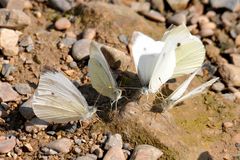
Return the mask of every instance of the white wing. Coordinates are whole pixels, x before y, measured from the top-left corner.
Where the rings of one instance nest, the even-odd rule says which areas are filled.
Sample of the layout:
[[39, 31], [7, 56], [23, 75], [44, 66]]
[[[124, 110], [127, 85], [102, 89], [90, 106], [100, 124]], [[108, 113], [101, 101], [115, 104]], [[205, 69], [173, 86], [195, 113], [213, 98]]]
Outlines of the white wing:
[[177, 77], [182, 75], [191, 73], [193, 72], [200, 67], [201, 67], [203, 62], [205, 58], [205, 49], [203, 44], [199, 38], [195, 36], [191, 35], [191, 34], [185, 25], [181, 25], [180, 27], [179, 25], [179, 29], [183, 30], [185, 35], [183, 39], [179, 43], [176, 49], [176, 67], [174, 71], [173, 77]]
[[174, 102], [180, 99], [183, 95], [186, 90], [193, 79], [198, 72], [201, 68], [199, 68], [199, 69], [194, 72], [194, 73], [190, 75], [188, 79], [187, 79], [173, 92], [167, 99]]
[[182, 101], [186, 100], [186, 99], [194, 96], [198, 94], [203, 92], [206, 88], [210, 86], [218, 80], [220, 78], [216, 77], [218, 78], [214, 78], [208, 81], [194, 89], [190, 92], [185, 95], [176, 101], [175, 101], [173, 105], [174, 105]]
[[73, 85], [71, 81], [65, 77], [62, 73], [56, 72], [52, 72], [48, 71], [41, 75], [38, 87], [35, 92], [33, 96], [33, 110], [36, 116], [48, 122], [61, 123], [65, 123], [70, 121], [81, 120], [90, 117], [94, 112], [91, 107], [89, 107], [85, 99], [77, 88]]
[[163, 47], [164, 43], [160, 41], [156, 41], [140, 32], [135, 32], [137, 31], [133, 32], [132, 38], [129, 46], [134, 62], [137, 73], [141, 83], [143, 86], [147, 86], [149, 83], [150, 79], [152, 75], [153, 70], [156, 64], [156, 62], [160, 54]]
[[92, 42], [90, 46], [90, 58], [88, 64], [89, 72], [91, 80], [92, 85], [94, 89], [95, 89], [101, 94], [110, 98], [115, 101], [117, 101], [121, 96], [121, 91], [122, 90], [118, 89], [117, 84], [111, 73], [110, 68], [102, 52], [101, 51], [101, 45], [95, 42]]

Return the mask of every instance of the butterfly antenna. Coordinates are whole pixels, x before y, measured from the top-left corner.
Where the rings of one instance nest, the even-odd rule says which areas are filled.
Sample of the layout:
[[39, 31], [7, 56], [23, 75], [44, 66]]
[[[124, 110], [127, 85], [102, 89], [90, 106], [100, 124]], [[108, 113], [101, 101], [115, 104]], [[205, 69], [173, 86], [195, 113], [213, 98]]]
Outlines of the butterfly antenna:
[[101, 95], [99, 93], [97, 97], [97, 98], [94, 104], [94, 108], [95, 107]]

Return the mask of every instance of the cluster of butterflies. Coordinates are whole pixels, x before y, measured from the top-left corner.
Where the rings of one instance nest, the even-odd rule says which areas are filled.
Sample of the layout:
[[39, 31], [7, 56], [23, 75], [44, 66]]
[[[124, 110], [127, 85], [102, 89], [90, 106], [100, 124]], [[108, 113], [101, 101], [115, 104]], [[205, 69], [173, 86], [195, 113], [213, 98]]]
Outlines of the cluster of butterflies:
[[[129, 46], [134, 62], [138, 76], [142, 86], [142, 94], [157, 93], [160, 89], [168, 80], [182, 75], [191, 74], [173, 93], [168, 96], [160, 106], [166, 110], [171, 108], [178, 103], [201, 92], [215, 82], [219, 78], [215, 78], [201, 85], [185, 95], [183, 95], [192, 80], [201, 68], [203, 62], [205, 58], [205, 49], [200, 39], [190, 33], [188, 29], [184, 24], [171, 29], [164, 34], [161, 41], [156, 41], [140, 32], [134, 32]], [[89, 106], [86, 100], [80, 92], [69, 79], [59, 72], [48, 71], [41, 75], [38, 87], [33, 96], [33, 110], [37, 117], [48, 122], [61, 123], [65, 123], [70, 121], [81, 120], [91, 117], [96, 111], [96, 107]], [[112, 74], [109, 66], [101, 50], [102, 45], [93, 41], [90, 46], [90, 58], [88, 64], [92, 87], [102, 95], [109, 97], [113, 102], [117, 102], [122, 96], [122, 90], [118, 87], [117, 83]]]

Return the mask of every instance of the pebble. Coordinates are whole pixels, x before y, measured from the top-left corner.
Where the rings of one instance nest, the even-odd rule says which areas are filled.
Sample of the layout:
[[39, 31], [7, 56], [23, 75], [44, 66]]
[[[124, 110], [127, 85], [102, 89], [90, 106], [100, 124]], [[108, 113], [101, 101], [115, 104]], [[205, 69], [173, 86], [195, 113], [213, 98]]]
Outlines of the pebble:
[[100, 145], [94, 145], [91, 149], [91, 153], [94, 153], [97, 157], [98, 158], [102, 158], [103, 157], [103, 153], [104, 151], [98, 146]]
[[180, 12], [178, 13], [177, 13], [169, 18], [168, 19], [168, 23], [177, 25], [186, 24], [187, 18], [186, 17], [186, 13], [184, 12]]
[[67, 63], [69, 63], [73, 61], [73, 57], [72, 59], [71, 55], [67, 55], [66, 60]]
[[8, 63], [4, 63], [2, 66], [1, 74], [5, 77], [9, 77], [9, 76], [15, 69], [16, 68], [12, 65]]
[[83, 32], [82, 38], [85, 39], [93, 40], [96, 35], [96, 28], [86, 28]]
[[148, 2], [132, 2], [131, 5], [131, 9], [132, 9], [137, 12], [148, 12], [150, 9], [150, 3]]
[[13, 86], [14, 88], [19, 94], [24, 95], [31, 94], [32, 90], [30, 86], [26, 83], [20, 83], [16, 84]]
[[23, 10], [24, 8], [24, 0], [1, 0], [0, 3], [4, 8], [10, 9]]
[[24, 9], [32, 9], [33, 7], [33, 6], [30, 0], [24, 0]]
[[167, 0], [167, 1], [171, 8], [175, 11], [179, 11], [185, 9], [187, 7], [189, 0]]
[[200, 28], [203, 29], [212, 29], [212, 30], [216, 29], [216, 24], [212, 22], [206, 22], [208, 23], [204, 23], [200, 24]]
[[89, 56], [89, 51], [91, 40], [86, 39], [82, 39], [80, 40], [79, 40], [73, 44], [72, 51], [72, 57], [73, 57], [75, 61], [79, 61], [88, 56]]
[[35, 115], [33, 111], [32, 104], [32, 98], [29, 99], [20, 106], [19, 111], [24, 118], [28, 120], [32, 119]]
[[235, 125], [231, 122], [223, 122], [223, 124], [222, 125], [224, 130], [229, 129], [227, 128], [231, 128]]
[[201, 29], [200, 33], [201, 37], [208, 37], [214, 35], [214, 31], [212, 29], [206, 28], [208, 29]]
[[68, 123], [65, 127], [65, 131], [72, 133], [74, 133], [77, 129], [77, 123], [73, 123], [73, 124]]
[[26, 52], [31, 52], [34, 48], [34, 43], [31, 37], [32, 36], [24, 36], [20, 39], [19, 46], [20, 46], [26, 49], [28, 51]]
[[235, 38], [235, 42], [236, 46], [240, 46], [240, 35], [237, 35], [236, 40]]
[[69, 67], [73, 69], [79, 68], [78, 67], [78, 66], [76, 62], [74, 61], [73, 61], [69, 63]]
[[19, 39], [19, 35], [22, 33], [20, 32], [9, 29], [0, 29], [0, 47], [2, 51], [5, 56], [14, 56], [18, 54], [19, 50], [18, 46], [17, 45]]
[[74, 139], [74, 143], [78, 145], [79, 147], [82, 143], [82, 140], [77, 138], [78, 139]]
[[104, 147], [105, 150], [109, 150], [111, 147], [116, 146], [120, 148], [122, 148], [123, 144], [122, 140], [122, 136], [119, 134], [113, 134], [115, 135], [110, 135], [107, 140]]
[[59, 152], [63, 153], [67, 153], [71, 151], [70, 150], [73, 144], [72, 140], [67, 138], [63, 138], [53, 141], [46, 145], [46, 147], [47, 147], [56, 151], [59, 153]]
[[88, 155], [77, 157], [77, 159], [75, 160], [97, 160], [97, 156], [93, 154], [86, 154]]
[[82, 153], [81, 152], [81, 149], [78, 147], [74, 147], [74, 152], [78, 154]]
[[129, 44], [128, 39], [128, 37], [124, 34], [120, 34], [118, 37], [119, 41], [125, 44], [126, 45], [128, 45]]
[[71, 48], [73, 44], [77, 41], [76, 38], [70, 38], [68, 37], [63, 39], [58, 43], [58, 47], [61, 49], [66, 47], [67, 48]]
[[224, 84], [220, 82], [218, 82], [214, 83], [211, 87], [211, 89], [215, 91], [220, 92], [225, 89], [225, 85]]
[[34, 150], [30, 143], [25, 143], [24, 145], [24, 149], [25, 147], [28, 152], [33, 152]]
[[148, 18], [157, 22], [165, 22], [166, 20], [164, 16], [160, 13], [156, 11], [152, 10], [148, 11], [141, 11], [140, 14], [141, 14]]
[[49, 0], [50, 5], [54, 8], [60, 11], [63, 11], [64, 12], [69, 10], [75, 5], [71, 4], [71, 1], [65, 0]]
[[156, 9], [162, 13], [164, 12], [164, 1], [162, 0], [151, 0], [151, 7], [154, 9]]
[[130, 159], [131, 160], [158, 160], [163, 154], [163, 152], [157, 148], [153, 146], [149, 145], [140, 145], [136, 146]]
[[213, 8], [226, 8], [230, 10], [236, 12], [234, 11], [239, 11], [240, 9], [240, 2], [237, 0], [210, 0], [210, 3]]
[[71, 27], [71, 22], [66, 18], [62, 18], [58, 19], [55, 23], [55, 28], [58, 30], [65, 30]]
[[224, 98], [232, 102], [234, 102], [236, 98], [234, 94], [232, 93], [226, 93], [222, 95]]
[[31, 18], [22, 11], [18, 10], [2, 9], [0, 9], [0, 27], [12, 29], [17, 29], [19, 30], [24, 28], [30, 25], [31, 23]]
[[228, 85], [236, 86], [239, 87], [240, 85], [240, 67], [230, 64], [226, 63], [222, 64], [219, 68], [219, 72], [221, 76]]
[[12, 87], [9, 83], [5, 82], [0, 82], [0, 97], [3, 102], [14, 101], [15, 101], [19, 98], [19, 94], [15, 91], [14, 91]]
[[121, 147], [117, 146], [114, 146], [110, 148], [105, 155], [103, 159], [104, 160], [126, 160], [125, 155], [124, 157], [123, 149], [122, 151]]
[[0, 153], [6, 153], [12, 151], [16, 144], [16, 137], [13, 136], [9, 137], [4, 136], [0, 136]]
[[52, 149], [46, 148], [48, 147], [42, 147], [41, 149], [42, 153], [43, 151], [45, 155], [54, 155], [58, 154], [58, 152]]
[[37, 118], [34, 118], [29, 121], [25, 122], [25, 130], [30, 133], [36, 133], [42, 130], [45, 130], [48, 126], [49, 123], [40, 119], [36, 117]]

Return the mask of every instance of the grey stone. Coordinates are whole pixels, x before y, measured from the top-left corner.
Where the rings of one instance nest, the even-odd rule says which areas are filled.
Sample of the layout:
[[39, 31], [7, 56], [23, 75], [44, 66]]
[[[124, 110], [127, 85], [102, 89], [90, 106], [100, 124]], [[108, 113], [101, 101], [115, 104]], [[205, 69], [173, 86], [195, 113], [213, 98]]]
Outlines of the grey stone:
[[69, 63], [69, 66], [73, 69], [79, 68], [78, 67], [78, 66], [76, 62], [74, 61], [73, 61]]
[[31, 98], [25, 102], [20, 106], [19, 111], [24, 118], [28, 120], [32, 119], [35, 115], [33, 111], [32, 104], [32, 98]]
[[225, 85], [224, 84], [220, 82], [217, 82], [213, 84], [211, 88], [211, 89], [215, 91], [220, 92], [225, 89]]
[[226, 8], [232, 11], [239, 11], [240, 9], [240, 1], [238, 0], [210, 0], [210, 3], [213, 8]]
[[63, 12], [70, 10], [74, 5], [73, 0], [49, 0], [50, 5], [54, 8], [60, 11], [64, 11]]
[[12, 136], [10, 137], [4, 136], [0, 136], [0, 153], [6, 153], [12, 151], [16, 144], [16, 137]]
[[150, 10], [150, 3], [148, 2], [132, 2], [131, 5], [131, 9], [132, 9], [137, 12], [148, 11]]
[[24, 47], [28, 47], [30, 45], [34, 45], [34, 43], [31, 37], [32, 36], [24, 36], [20, 38], [19, 46]]
[[180, 25], [182, 24], [186, 24], [187, 18], [186, 17], [186, 13], [184, 12], [180, 12], [178, 13], [173, 15], [172, 17], [168, 18], [168, 22], [171, 24]]
[[97, 156], [93, 154], [86, 154], [88, 155], [77, 157], [77, 159], [75, 160], [97, 160]]
[[157, 22], [165, 22], [166, 20], [164, 16], [160, 13], [154, 10], [149, 10], [151, 11], [142, 11], [139, 13], [150, 19]]
[[240, 67], [230, 64], [226, 63], [224, 64], [222, 64], [219, 68], [219, 72], [225, 82], [228, 83], [229, 86], [240, 86]]
[[23, 12], [19, 10], [0, 9], [0, 27], [14, 29], [22, 29], [30, 25], [31, 24], [31, 20], [30, 17]]
[[12, 87], [9, 83], [5, 82], [0, 82], [0, 97], [3, 102], [14, 101], [15, 101], [19, 98], [19, 94], [15, 91], [14, 91]]
[[120, 148], [122, 148], [123, 144], [122, 140], [122, 136], [119, 134], [113, 134], [115, 135], [110, 135], [107, 140], [106, 145], [105, 143], [104, 149], [107, 150], [114, 146], [116, 146]]
[[72, 140], [67, 138], [63, 138], [53, 141], [46, 145], [46, 147], [47, 147], [54, 150], [58, 152], [65, 153], [71, 152], [70, 151], [70, 150], [73, 144]]
[[234, 102], [236, 98], [236, 96], [232, 93], [226, 93], [221, 95], [223, 96], [223, 97], [228, 100]]
[[128, 45], [128, 37], [126, 35], [122, 34], [118, 36], [118, 37], [120, 41], [121, 42], [125, 44], [126, 45]]
[[13, 66], [10, 64], [5, 64], [5, 62], [2, 66], [2, 70], [1, 73], [4, 77], [8, 77], [15, 69], [14, 66]]
[[125, 156], [124, 155], [123, 151], [120, 147], [116, 146], [112, 146], [114, 147], [111, 147], [105, 155], [103, 159], [104, 160], [126, 160]]
[[86, 57], [89, 56], [89, 51], [91, 40], [85, 39], [81, 39], [83, 40], [80, 40], [74, 43], [72, 50], [72, 57], [75, 58], [73, 59], [77, 61], [81, 60]]
[[20, 84], [16, 84], [15, 83], [14, 88], [19, 94], [24, 95], [31, 94], [32, 90], [30, 86], [28, 84], [24, 83], [18, 83]]
[[69, 48], [71, 48], [73, 44], [77, 41], [75, 38], [70, 38], [68, 37], [63, 39], [59, 42], [61, 43], [65, 46]]
[[187, 7], [189, 0], [167, 0], [167, 1], [171, 8], [175, 11], [179, 11], [185, 9]]

